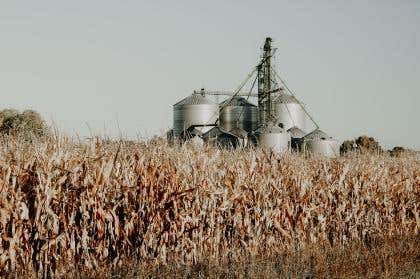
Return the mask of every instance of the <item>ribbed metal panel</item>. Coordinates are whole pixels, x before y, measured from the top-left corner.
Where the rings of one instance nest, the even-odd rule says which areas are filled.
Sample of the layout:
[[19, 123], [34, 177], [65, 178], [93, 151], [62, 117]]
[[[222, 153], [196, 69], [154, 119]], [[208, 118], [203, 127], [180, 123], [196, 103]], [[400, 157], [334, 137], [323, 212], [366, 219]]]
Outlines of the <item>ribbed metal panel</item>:
[[295, 97], [285, 93], [281, 93], [273, 102], [272, 107], [272, 113], [276, 123], [282, 123], [284, 128], [287, 130], [293, 127], [296, 127], [304, 131], [306, 127], [306, 122], [307, 116], [305, 112]]
[[241, 97], [235, 97], [225, 101], [220, 104], [219, 122], [223, 129], [230, 131], [236, 129], [241, 129], [249, 133], [253, 131], [257, 128], [258, 122], [258, 110], [256, 106], [245, 99]]
[[201, 127], [196, 127], [196, 129], [203, 133], [211, 129], [215, 124], [217, 120], [219, 111], [219, 106], [204, 96], [200, 94], [192, 94], [192, 95], [182, 100], [173, 106], [174, 120], [174, 136], [178, 136], [185, 130], [192, 126], [203, 126]]

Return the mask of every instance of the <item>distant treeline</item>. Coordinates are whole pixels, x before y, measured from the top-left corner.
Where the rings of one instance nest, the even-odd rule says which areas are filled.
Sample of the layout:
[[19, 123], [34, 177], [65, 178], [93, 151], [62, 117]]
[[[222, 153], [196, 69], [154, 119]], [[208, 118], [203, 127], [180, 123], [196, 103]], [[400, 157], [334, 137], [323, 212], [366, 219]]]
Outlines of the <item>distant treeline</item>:
[[411, 153], [415, 151], [399, 146], [397, 146], [387, 151], [382, 148], [378, 141], [371, 137], [364, 135], [352, 140], [347, 140], [343, 142], [340, 148], [340, 153], [343, 155], [349, 153], [355, 152], [360, 153], [383, 154], [387, 152], [392, 156], [399, 156], [405, 153]]

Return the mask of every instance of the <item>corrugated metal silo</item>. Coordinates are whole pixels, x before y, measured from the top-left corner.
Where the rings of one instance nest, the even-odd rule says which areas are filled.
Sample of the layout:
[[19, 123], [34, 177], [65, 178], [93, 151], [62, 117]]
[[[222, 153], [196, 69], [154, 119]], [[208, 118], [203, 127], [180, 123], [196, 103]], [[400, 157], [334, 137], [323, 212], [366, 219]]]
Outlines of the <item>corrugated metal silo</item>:
[[290, 134], [283, 129], [277, 126], [273, 125], [268, 125], [261, 128], [258, 132], [259, 136], [258, 137], [260, 146], [264, 148], [270, 149], [274, 151], [279, 153], [284, 152], [289, 150], [290, 143], [291, 139]]
[[307, 152], [311, 154], [315, 154], [331, 158], [339, 156], [340, 152], [340, 143], [335, 139], [329, 136], [321, 130], [317, 129], [304, 137], [304, 145]]
[[299, 101], [293, 96], [289, 94], [284, 93], [280, 93], [273, 101], [272, 108], [272, 114], [275, 120], [274, 120], [276, 124], [281, 123], [283, 124], [283, 128], [287, 130], [293, 127], [296, 127], [304, 131], [305, 131], [306, 127], [306, 122], [307, 116], [305, 112], [299, 103]]
[[226, 100], [220, 104], [219, 121], [221, 127], [226, 130], [230, 131], [236, 129], [241, 129], [249, 133], [253, 131], [257, 128], [258, 122], [258, 108], [253, 104], [247, 101], [245, 98], [236, 96]]
[[174, 120], [174, 136], [179, 137], [183, 131], [193, 126], [202, 133], [204, 133], [211, 129], [216, 123], [218, 117], [219, 109], [219, 105], [209, 99], [203, 95], [198, 93], [193, 93], [193, 94], [185, 98], [173, 106]]

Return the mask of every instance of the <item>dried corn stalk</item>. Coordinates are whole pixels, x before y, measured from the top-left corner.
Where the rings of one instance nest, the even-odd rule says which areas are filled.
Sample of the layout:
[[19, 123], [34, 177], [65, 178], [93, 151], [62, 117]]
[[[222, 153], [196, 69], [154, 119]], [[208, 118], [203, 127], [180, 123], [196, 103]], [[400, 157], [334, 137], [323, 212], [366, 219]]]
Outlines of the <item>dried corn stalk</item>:
[[418, 235], [420, 227], [419, 209], [420, 199], [420, 163], [414, 156], [397, 157], [364, 155], [330, 160], [319, 158], [306, 159], [297, 155], [277, 155], [257, 150], [222, 151], [211, 147], [196, 148], [191, 146], [171, 147], [161, 140], [135, 143], [105, 143], [98, 140], [92, 144], [81, 144], [66, 138], [59, 138], [28, 144], [11, 139], [0, 148], [0, 277], [24, 271], [36, 273], [40, 276], [61, 275], [74, 268], [94, 269], [101, 265], [118, 266], [127, 258], [142, 261], [152, 260], [156, 263], [176, 262], [190, 264], [206, 259], [216, 262], [242, 257], [269, 254], [314, 244], [343, 245], [354, 240], [368, 242], [372, 239], [396, 235]]

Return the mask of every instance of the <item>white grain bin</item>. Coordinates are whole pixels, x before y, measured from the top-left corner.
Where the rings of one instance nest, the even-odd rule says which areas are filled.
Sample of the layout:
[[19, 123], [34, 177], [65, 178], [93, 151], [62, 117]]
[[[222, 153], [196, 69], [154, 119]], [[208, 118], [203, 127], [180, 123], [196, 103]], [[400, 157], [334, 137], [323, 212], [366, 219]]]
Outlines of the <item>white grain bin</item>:
[[289, 130], [290, 128], [295, 127], [305, 131], [306, 127], [307, 116], [304, 110], [297, 99], [293, 96], [289, 94], [283, 92], [278, 94], [273, 101], [272, 108], [272, 113], [274, 120], [276, 124], [282, 123], [285, 130]]
[[321, 130], [317, 129], [304, 137], [304, 145], [305, 151], [311, 154], [315, 155], [319, 155], [332, 158], [339, 156], [340, 152], [340, 143], [335, 139], [329, 136]]
[[258, 139], [259, 145], [263, 148], [271, 149], [275, 152], [280, 153], [288, 151], [290, 146], [291, 138], [289, 133], [282, 128], [278, 126], [271, 124], [267, 124], [269, 125], [264, 126], [259, 130], [257, 131], [258, 135]]
[[183, 133], [181, 132], [188, 130], [191, 126], [198, 130], [202, 133], [206, 132], [216, 125], [217, 120], [219, 112], [219, 108], [218, 104], [212, 101], [205, 96], [199, 93], [193, 93], [193, 94], [185, 98], [173, 106], [174, 120], [174, 136], [178, 137]]

